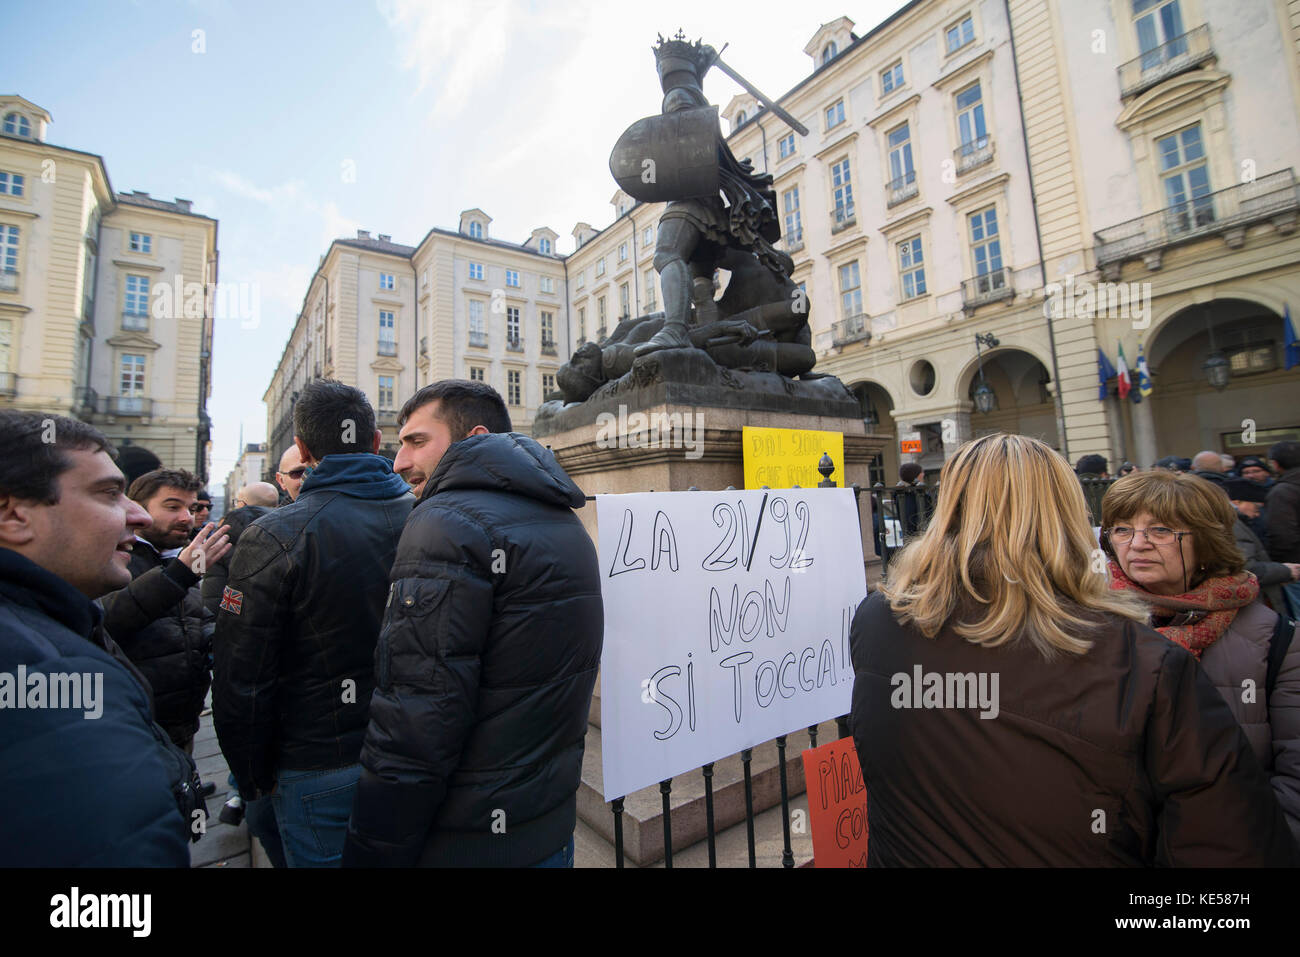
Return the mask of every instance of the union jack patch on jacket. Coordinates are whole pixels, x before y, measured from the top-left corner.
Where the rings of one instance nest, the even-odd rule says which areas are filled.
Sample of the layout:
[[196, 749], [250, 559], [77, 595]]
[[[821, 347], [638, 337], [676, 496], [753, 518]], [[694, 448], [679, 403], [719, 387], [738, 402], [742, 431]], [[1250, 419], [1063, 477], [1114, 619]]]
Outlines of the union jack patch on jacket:
[[224, 586], [219, 608], [237, 615], [241, 614], [243, 597], [242, 592], [235, 590], [228, 586]]

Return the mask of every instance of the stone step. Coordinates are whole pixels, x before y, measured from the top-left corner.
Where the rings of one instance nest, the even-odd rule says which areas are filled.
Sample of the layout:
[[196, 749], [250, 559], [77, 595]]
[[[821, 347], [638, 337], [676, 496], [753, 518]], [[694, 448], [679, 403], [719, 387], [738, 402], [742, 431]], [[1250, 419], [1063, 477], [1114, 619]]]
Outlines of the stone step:
[[[657, 784], [625, 796], [623, 820], [624, 855], [637, 866], [647, 866], [663, 860], [664, 848], [662, 796]], [[707, 825], [703, 772], [695, 770], [673, 779], [670, 799], [673, 855], [705, 840]], [[601, 730], [589, 725], [578, 797], [578, 817], [601, 839], [612, 844], [614, 837], [614, 816], [602, 793]], [[744, 772], [740, 754], [715, 762], [713, 780], [715, 834], [745, 822]], [[780, 771], [775, 742], [768, 742], [752, 750], [751, 773], [755, 814], [780, 805]], [[801, 752], [810, 745], [806, 730], [789, 735], [786, 752], [788, 794], [791, 799], [805, 791]], [[834, 720], [818, 726], [818, 744], [824, 744], [839, 737]]]

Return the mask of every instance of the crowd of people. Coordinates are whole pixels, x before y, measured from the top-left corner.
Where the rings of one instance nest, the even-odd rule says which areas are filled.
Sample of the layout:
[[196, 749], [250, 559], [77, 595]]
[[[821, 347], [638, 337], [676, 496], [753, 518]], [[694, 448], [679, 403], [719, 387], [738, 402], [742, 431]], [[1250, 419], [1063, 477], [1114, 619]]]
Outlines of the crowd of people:
[[[571, 867], [584, 740], [605, 635], [596, 548], [575, 513], [586, 498], [546, 448], [513, 430], [503, 398], [483, 383], [448, 380], [422, 388], [401, 409], [396, 460], [380, 455], [374, 411], [359, 389], [320, 379], [305, 387], [294, 409], [294, 443], [281, 457], [274, 479], [244, 486], [218, 528], [199, 482], [187, 471], [157, 467], [127, 481], [106, 438], [87, 423], [55, 416], [0, 410], [0, 805], [0, 866], [188, 866], [190, 844], [203, 836], [212, 783], [198, 778], [193, 739], [208, 698], [232, 790], [220, 819], [246, 823], [276, 867], [467, 866]], [[1142, 471], [1125, 463], [1091, 516], [1083, 487], [1111, 477], [1100, 455], [1070, 464], [1039, 440], [1000, 433], [966, 443], [944, 464], [935, 495], [899, 507], [900, 541], [883, 580], [860, 604], [850, 632], [854, 670], [851, 725], [868, 792], [869, 865], [1294, 865], [1300, 858], [1300, 655], [1295, 584], [1300, 575], [1300, 442], [1232, 463], [1212, 451]], [[999, 675], [997, 720], [963, 706], [898, 708], [891, 678], [916, 669], [947, 676]], [[903, 485], [921, 479], [920, 466], [906, 465]]]

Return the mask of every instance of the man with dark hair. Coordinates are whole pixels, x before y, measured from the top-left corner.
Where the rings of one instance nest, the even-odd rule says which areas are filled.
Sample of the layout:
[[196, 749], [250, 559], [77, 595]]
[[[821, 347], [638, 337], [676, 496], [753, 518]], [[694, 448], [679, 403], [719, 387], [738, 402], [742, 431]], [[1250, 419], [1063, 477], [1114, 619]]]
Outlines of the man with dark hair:
[[145, 676], [152, 687], [159, 722], [178, 746], [191, 753], [210, 682], [210, 650], [215, 619], [202, 606], [199, 582], [210, 563], [220, 560], [230, 549], [225, 527], [217, 530], [208, 522], [191, 541], [192, 511], [201, 482], [185, 470], [157, 469], [135, 479], [127, 495], [147, 510], [152, 524], [138, 532], [130, 554], [131, 583], [102, 598], [105, 627]]
[[1089, 454], [1081, 457], [1076, 464], [1075, 472], [1080, 478], [1103, 479], [1109, 479], [1108, 463], [1105, 457], [1099, 454]]
[[393, 466], [413, 483], [420, 498], [400, 538], [376, 660], [376, 683], [361, 761], [363, 769], [343, 855], [345, 866], [572, 866], [576, 808], [588, 714], [603, 641], [603, 607], [595, 546], [572, 510], [584, 506], [585, 497], [542, 445], [510, 430], [510, 418], [500, 395], [484, 383], [443, 381], [424, 388], [405, 405], [399, 418], [401, 447]]
[[[1266, 546], [1273, 561], [1288, 563], [1300, 563], [1300, 441], [1282, 441], [1271, 446], [1268, 452], [1271, 468], [1279, 474], [1276, 483], [1269, 489], [1266, 503], [1268, 530]], [[1293, 617], [1300, 617], [1300, 581], [1282, 585]]]
[[112, 458], [113, 448], [95, 428], [73, 419], [4, 409], [0, 414], [0, 626], [0, 672], [18, 695], [28, 695], [37, 678], [51, 692], [60, 685], [71, 695], [71, 707], [15, 707], [10, 699], [0, 712], [0, 866], [91, 867], [189, 866], [188, 843], [201, 833], [202, 802], [193, 763], [154, 722], [149, 685], [103, 629], [101, 608], [92, 600], [127, 584], [133, 534], [150, 526], [149, 513], [125, 496], [125, 479]]
[[190, 534], [191, 538], [197, 535], [208, 521], [211, 514], [212, 506], [211, 494], [202, 486], [197, 492], [195, 503], [190, 507], [193, 523], [193, 529]]
[[1254, 530], [1251, 521], [1259, 516], [1267, 496], [1267, 490], [1256, 483], [1239, 478], [1230, 480], [1224, 486], [1237, 515], [1234, 530], [1234, 539], [1246, 562], [1246, 570], [1254, 574], [1258, 580], [1262, 592], [1271, 607], [1282, 615], [1287, 613], [1281, 586], [1300, 580], [1300, 564], [1273, 561], [1265, 546]]
[[307, 472], [295, 502], [260, 516], [242, 532], [219, 603], [214, 682], [214, 718], [220, 744], [247, 805], [270, 794], [289, 867], [338, 866], [359, 771], [359, 759], [375, 677], [375, 651], [394, 553], [415, 498], [384, 457], [376, 454], [381, 440], [372, 407], [361, 391], [333, 380], [316, 380], [305, 387], [294, 409], [295, 445]]

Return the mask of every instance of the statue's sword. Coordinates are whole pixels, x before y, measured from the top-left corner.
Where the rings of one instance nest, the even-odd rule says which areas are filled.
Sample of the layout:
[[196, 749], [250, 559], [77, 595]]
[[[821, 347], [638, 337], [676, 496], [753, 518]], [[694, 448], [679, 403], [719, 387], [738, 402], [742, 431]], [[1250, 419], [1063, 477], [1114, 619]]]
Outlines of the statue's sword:
[[[741, 85], [748, 92], [755, 97], [776, 115], [802, 136], [809, 136], [809, 130], [802, 124], [781, 107], [766, 96], [742, 76], [721, 60], [721, 49], [714, 56], [712, 65], [718, 67], [721, 71]], [[723, 44], [724, 51], [728, 44]]]

